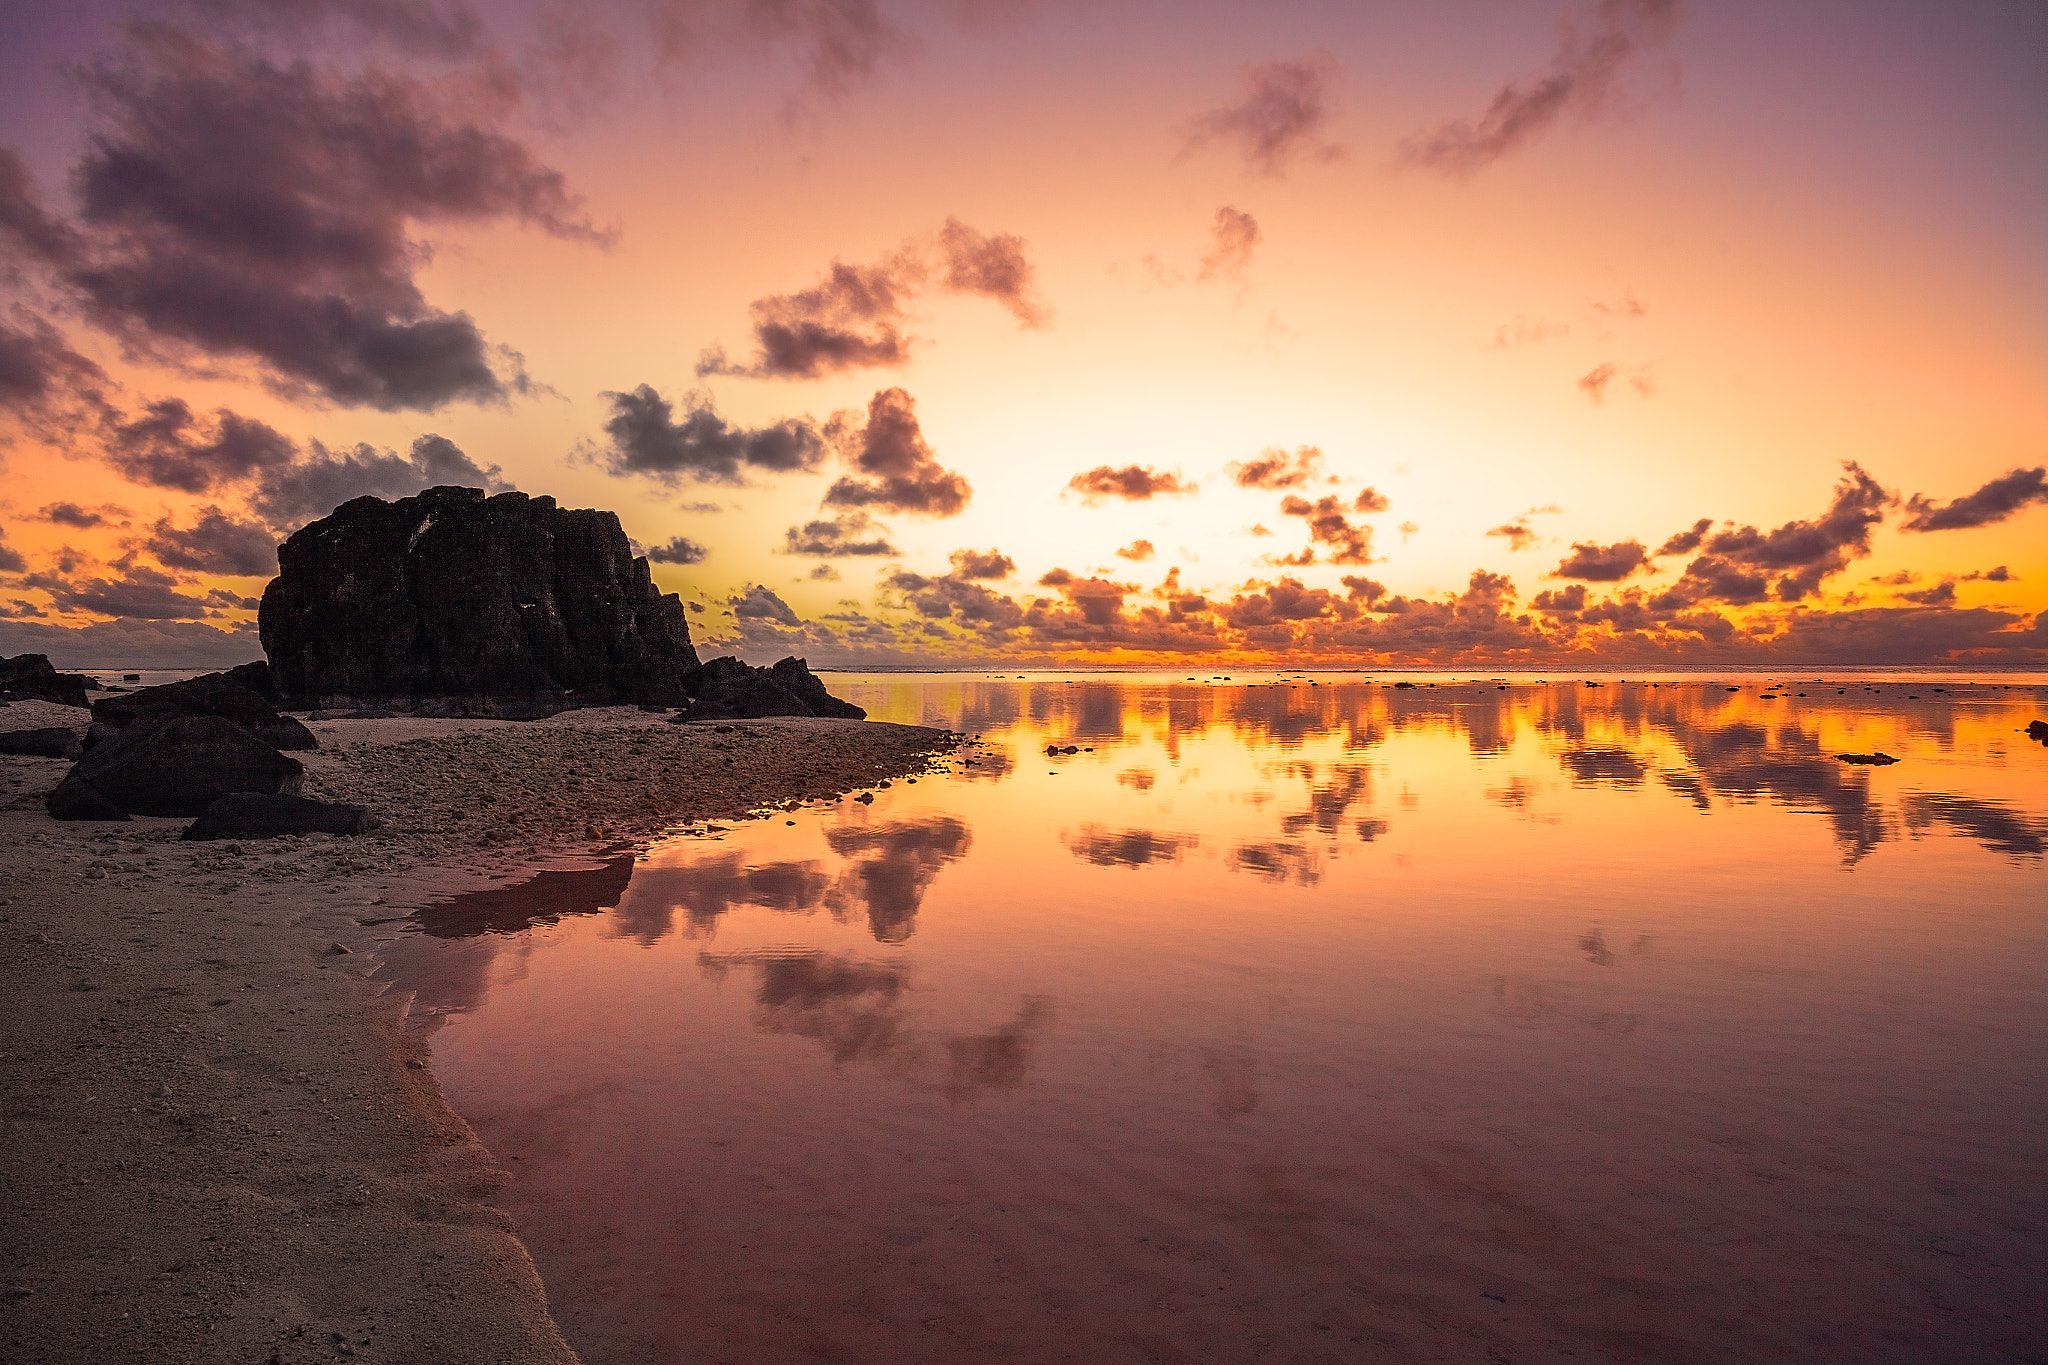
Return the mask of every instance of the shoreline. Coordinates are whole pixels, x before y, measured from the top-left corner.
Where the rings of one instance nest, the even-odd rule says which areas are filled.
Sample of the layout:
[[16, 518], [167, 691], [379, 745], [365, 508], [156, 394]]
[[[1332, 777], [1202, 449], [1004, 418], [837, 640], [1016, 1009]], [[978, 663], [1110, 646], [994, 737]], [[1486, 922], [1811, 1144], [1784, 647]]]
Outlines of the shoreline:
[[409, 719], [313, 721], [322, 749], [304, 754], [307, 795], [366, 804], [387, 823], [367, 836], [182, 843], [185, 818], [56, 823], [41, 808], [68, 762], [6, 756], [0, 824], [14, 875], [0, 891], [0, 967], [14, 1004], [0, 1041], [0, 1110], [13, 1155], [0, 1189], [0, 1355], [43, 1361], [169, 1360], [574, 1362], [515, 1227], [488, 1202], [504, 1179], [432, 1076], [429, 1037], [404, 1025], [411, 994], [380, 981], [367, 920], [401, 918], [435, 899], [496, 884], [546, 862], [693, 823], [789, 810], [925, 769], [959, 742], [950, 732], [878, 722], [767, 720], [681, 726], [628, 707], [523, 721]]

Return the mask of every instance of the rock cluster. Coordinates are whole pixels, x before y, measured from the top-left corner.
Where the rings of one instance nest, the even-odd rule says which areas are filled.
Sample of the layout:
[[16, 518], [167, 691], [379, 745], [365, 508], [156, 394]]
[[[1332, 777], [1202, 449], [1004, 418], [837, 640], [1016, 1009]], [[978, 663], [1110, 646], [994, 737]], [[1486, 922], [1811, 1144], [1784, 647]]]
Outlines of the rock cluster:
[[224, 795], [242, 792], [296, 794], [304, 767], [233, 721], [217, 715], [171, 715], [142, 719], [88, 750], [48, 798], [48, 810], [57, 819], [125, 820], [132, 815], [198, 816]]
[[769, 667], [752, 667], [731, 656], [711, 660], [695, 673], [689, 683], [694, 698], [690, 705], [673, 719], [677, 722], [763, 718], [781, 716], [865, 719], [865, 709], [832, 696], [803, 659], [788, 657]]
[[216, 716], [230, 721], [277, 750], [310, 750], [318, 747], [316, 737], [300, 720], [279, 715], [271, 703], [267, 665], [256, 662], [225, 673], [213, 673], [176, 683], [105, 696], [92, 702], [94, 744], [143, 720], [196, 715]]
[[43, 654], [24, 654], [8, 658], [0, 658], [0, 696], [51, 701], [59, 704], [83, 708], [87, 706], [86, 690], [97, 684], [81, 675], [58, 673]]
[[676, 707], [688, 701], [687, 681], [698, 665], [681, 600], [654, 587], [646, 558], [635, 558], [615, 512], [560, 509], [550, 497], [439, 486], [404, 500], [358, 497], [292, 535], [279, 549], [280, 572], [263, 594], [258, 620], [272, 675], [285, 709], [375, 708], [426, 714], [532, 718], [572, 707], [637, 703]]

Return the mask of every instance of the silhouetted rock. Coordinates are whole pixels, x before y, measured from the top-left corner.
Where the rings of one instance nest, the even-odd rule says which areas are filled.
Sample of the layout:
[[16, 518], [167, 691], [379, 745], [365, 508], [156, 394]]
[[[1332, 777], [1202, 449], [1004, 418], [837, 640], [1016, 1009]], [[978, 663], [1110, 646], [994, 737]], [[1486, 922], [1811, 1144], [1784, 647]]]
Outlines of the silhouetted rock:
[[255, 693], [274, 708], [281, 707], [283, 699], [278, 691], [269, 663], [264, 660], [258, 660], [226, 670], [223, 676]]
[[433, 714], [536, 717], [574, 706], [643, 703], [682, 706], [697, 661], [680, 598], [654, 588], [646, 559], [633, 557], [616, 513], [558, 508], [552, 498], [441, 486], [396, 502], [358, 497], [294, 534], [279, 549], [280, 571], [262, 598], [258, 624], [278, 697], [287, 710], [378, 708]]
[[733, 657], [723, 657], [706, 662], [691, 679], [694, 701], [672, 721], [678, 723], [787, 716], [865, 719], [865, 709], [832, 696], [801, 659], [787, 657], [771, 667], [752, 667]]
[[73, 728], [62, 726], [0, 732], [0, 755], [35, 756], [62, 758], [78, 758], [82, 752], [79, 736]]
[[[234, 722], [278, 750], [317, 750], [318, 740], [306, 726], [295, 718], [280, 716], [265, 697], [227, 673], [214, 673], [179, 682], [101, 698], [91, 704], [94, 722], [124, 729], [144, 719], [186, 715], [215, 715]], [[234, 671], [249, 677], [247, 665]]]
[[2027, 735], [2032, 739], [2048, 746], [2048, 721], [2037, 719], [2030, 722], [2026, 728]]
[[81, 675], [58, 673], [43, 654], [25, 654], [8, 658], [0, 658], [0, 692], [22, 698], [37, 699], [83, 708], [88, 704], [86, 696], [87, 680]]
[[[250, 731], [222, 716], [145, 717], [87, 752], [48, 800], [49, 812], [58, 819], [120, 818], [124, 815], [198, 816], [220, 797], [233, 792], [296, 794], [303, 778], [303, 766], [255, 737]], [[103, 806], [115, 814], [85, 814]]]
[[329, 803], [302, 796], [235, 791], [217, 798], [182, 835], [184, 840], [210, 840], [228, 838], [269, 838], [312, 833], [346, 836], [367, 832], [376, 824], [366, 807]]
[[1838, 761], [1846, 764], [1872, 766], [1886, 766], [1898, 763], [1900, 759], [1880, 751], [1868, 754], [1839, 754], [1835, 756]]

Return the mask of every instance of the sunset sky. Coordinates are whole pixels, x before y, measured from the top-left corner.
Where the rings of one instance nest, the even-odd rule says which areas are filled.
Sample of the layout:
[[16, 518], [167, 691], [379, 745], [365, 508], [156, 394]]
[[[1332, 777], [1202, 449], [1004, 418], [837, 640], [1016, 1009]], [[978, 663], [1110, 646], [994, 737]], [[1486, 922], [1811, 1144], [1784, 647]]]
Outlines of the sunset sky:
[[1232, 4], [998, 0], [663, 0], [432, 8], [399, 0], [211, 0], [145, 5], [8, 6], [0, 32], [0, 653], [46, 652], [63, 667], [221, 666], [260, 656], [254, 610], [281, 538], [351, 497], [463, 482], [613, 510], [687, 603], [701, 651], [847, 667], [1169, 663], [1478, 666], [2048, 662], [2048, 10], [2030, 0], [1581, 0]]

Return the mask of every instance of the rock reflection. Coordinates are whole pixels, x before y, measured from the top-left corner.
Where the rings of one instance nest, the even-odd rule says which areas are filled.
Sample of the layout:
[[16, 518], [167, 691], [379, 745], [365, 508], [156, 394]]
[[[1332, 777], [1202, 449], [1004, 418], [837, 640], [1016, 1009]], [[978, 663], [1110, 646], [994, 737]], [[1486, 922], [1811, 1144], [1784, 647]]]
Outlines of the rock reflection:
[[853, 862], [832, 885], [825, 900], [836, 918], [845, 921], [864, 915], [877, 942], [902, 943], [914, 934], [914, 921], [924, 897], [941, 868], [965, 855], [972, 843], [969, 827], [955, 817], [940, 815], [920, 819], [873, 824], [853, 823], [826, 830], [825, 837], [832, 850]]
[[1160, 862], [1180, 862], [1185, 850], [1198, 846], [1200, 837], [1192, 834], [1174, 834], [1142, 829], [1112, 831], [1098, 824], [1086, 824], [1062, 834], [1062, 842], [1078, 858], [1095, 865], [1137, 868]]
[[544, 871], [515, 885], [464, 893], [422, 908], [413, 917], [422, 932], [434, 938], [449, 939], [479, 935], [517, 933], [539, 923], [554, 923], [566, 916], [593, 914], [618, 905], [634, 875], [635, 857], [628, 851], [610, 859], [598, 868]]
[[1907, 826], [1917, 833], [1939, 823], [1978, 841], [1986, 850], [2005, 854], [2016, 860], [2042, 858], [2048, 851], [2048, 821], [2030, 820], [2000, 803], [1939, 793], [1912, 793], [1905, 798], [1904, 811]]

